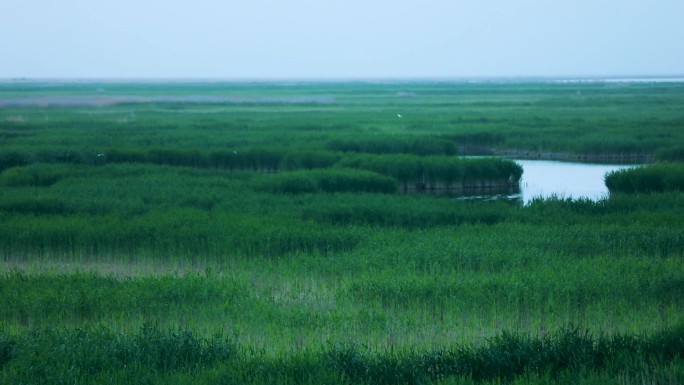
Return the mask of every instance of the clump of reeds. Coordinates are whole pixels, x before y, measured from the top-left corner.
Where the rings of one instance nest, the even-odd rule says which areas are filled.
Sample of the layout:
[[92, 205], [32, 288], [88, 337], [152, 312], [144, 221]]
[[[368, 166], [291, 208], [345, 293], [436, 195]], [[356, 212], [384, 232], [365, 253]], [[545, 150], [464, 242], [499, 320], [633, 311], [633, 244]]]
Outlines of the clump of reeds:
[[659, 193], [669, 191], [684, 191], [684, 163], [661, 163], [657, 164], [619, 170], [608, 173], [605, 177], [605, 183], [611, 193]]

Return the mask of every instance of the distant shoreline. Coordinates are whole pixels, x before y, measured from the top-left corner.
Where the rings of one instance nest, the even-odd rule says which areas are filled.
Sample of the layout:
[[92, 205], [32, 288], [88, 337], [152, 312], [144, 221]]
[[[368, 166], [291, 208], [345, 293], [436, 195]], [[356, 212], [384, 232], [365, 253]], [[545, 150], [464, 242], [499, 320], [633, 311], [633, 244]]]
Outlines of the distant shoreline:
[[38, 78], [26, 78], [22, 77], [6, 78], [0, 78], [0, 83], [37, 83], [66, 84], [81, 83], [85, 84], [94, 83], [147, 83], [158, 84], [175, 83], [179, 84], [188, 83], [266, 83], [289, 84], [326, 83], [377, 83], [381, 84], [426, 83], [671, 83], [677, 83], [684, 82], [684, 75], [664, 75], [660, 76], [642, 75], [638, 76], [544, 76], [458, 77], [418, 77], [390, 78], [355, 77], [323, 78], [196, 78], [189, 77], [169, 78], [149, 78], [145, 77], [117, 78]]

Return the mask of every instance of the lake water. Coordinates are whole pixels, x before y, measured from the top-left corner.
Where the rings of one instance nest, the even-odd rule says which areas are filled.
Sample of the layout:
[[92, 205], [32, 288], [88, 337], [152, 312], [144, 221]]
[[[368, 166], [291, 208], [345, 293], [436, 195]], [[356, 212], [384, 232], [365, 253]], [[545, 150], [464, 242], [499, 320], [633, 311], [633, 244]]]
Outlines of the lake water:
[[609, 192], [604, 181], [604, 177], [608, 172], [637, 166], [639, 165], [578, 163], [558, 161], [532, 160], [513, 160], [522, 166], [524, 171], [520, 185], [520, 190], [516, 193], [502, 193], [454, 196], [455, 200], [519, 200], [526, 204], [538, 197], [544, 198], [554, 196], [561, 198], [587, 198], [593, 200], [599, 200], [608, 196]]
[[593, 164], [554, 161], [530, 160], [515, 160], [525, 169], [521, 180], [519, 197], [525, 204], [537, 197], [548, 197], [553, 195], [564, 198], [588, 198], [596, 201], [609, 195], [604, 180], [605, 173], [635, 166], [635, 165]]

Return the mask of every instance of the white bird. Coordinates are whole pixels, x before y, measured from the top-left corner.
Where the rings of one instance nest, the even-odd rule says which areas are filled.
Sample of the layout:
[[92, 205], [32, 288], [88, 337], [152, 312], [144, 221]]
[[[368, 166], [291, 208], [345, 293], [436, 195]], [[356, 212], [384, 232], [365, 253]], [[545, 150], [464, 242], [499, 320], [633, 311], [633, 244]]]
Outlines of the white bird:
[[398, 119], [399, 118], [402, 118], [402, 115], [401, 114], [397, 114]]

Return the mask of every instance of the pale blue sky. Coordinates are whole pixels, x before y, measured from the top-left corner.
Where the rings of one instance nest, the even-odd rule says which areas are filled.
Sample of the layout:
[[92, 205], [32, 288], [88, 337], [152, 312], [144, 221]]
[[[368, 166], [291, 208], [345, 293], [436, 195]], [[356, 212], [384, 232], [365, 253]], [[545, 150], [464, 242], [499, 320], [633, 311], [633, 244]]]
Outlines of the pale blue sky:
[[684, 0], [542, 0], [353, 0], [337, 1], [315, 0], [197, 0], [191, 1], [97, 0], [0, 0], [0, 78], [229, 78], [385, 78], [408, 77], [671, 75], [684, 75]]

